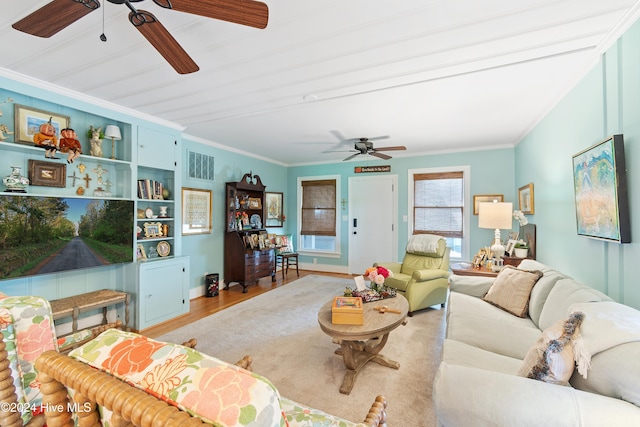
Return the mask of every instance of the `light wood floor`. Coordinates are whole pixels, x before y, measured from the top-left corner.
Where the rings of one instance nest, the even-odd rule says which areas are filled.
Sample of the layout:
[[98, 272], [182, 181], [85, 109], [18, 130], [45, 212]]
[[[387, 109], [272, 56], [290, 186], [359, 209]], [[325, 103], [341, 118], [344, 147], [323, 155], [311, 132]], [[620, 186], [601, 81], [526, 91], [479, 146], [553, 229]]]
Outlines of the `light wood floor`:
[[[220, 290], [218, 296], [212, 297], [200, 297], [190, 301], [190, 313], [141, 331], [142, 334], [151, 338], [156, 338], [160, 336], [224, 309], [278, 287], [283, 286], [299, 278], [294, 271], [290, 271], [283, 281], [281, 272], [276, 273], [276, 282], [271, 282], [271, 278], [267, 277], [260, 280], [257, 285], [252, 284], [247, 287], [248, 293], [242, 293], [242, 286], [238, 285], [234, 285], [228, 290]], [[300, 270], [300, 278], [311, 274], [347, 278], [353, 277], [353, 275]]]

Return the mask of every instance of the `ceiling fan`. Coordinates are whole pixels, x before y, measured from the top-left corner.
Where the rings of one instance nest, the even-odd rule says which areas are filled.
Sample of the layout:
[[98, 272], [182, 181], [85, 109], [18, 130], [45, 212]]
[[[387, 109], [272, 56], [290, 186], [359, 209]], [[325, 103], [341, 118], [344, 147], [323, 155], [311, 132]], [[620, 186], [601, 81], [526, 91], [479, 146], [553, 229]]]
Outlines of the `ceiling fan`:
[[[262, 29], [266, 27], [268, 22], [268, 6], [260, 1], [250, 0], [152, 0], [160, 7]], [[99, 0], [54, 0], [12, 25], [14, 29], [33, 35], [46, 38], [50, 37], [101, 6]], [[118, 4], [124, 4], [130, 9], [129, 20], [179, 74], [186, 74], [198, 71], [199, 67], [182, 47], [152, 13], [139, 9], [134, 8], [132, 4], [144, 0], [106, 0], [111, 3]], [[101, 40], [106, 40], [102, 35]]]
[[[354, 143], [354, 150], [347, 150], [347, 152], [355, 152], [355, 154], [349, 156], [342, 161], [347, 161], [359, 155], [370, 155], [387, 160], [393, 157], [382, 153], [379, 151], [393, 151], [406, 150], [406, 146], [392, 146], [388, 147], [374, 148], [372, 141], [391, 138], [388, 136], [378, 136], [380, 137], [368, 138], [364, 137], [360, 138], [354, 138], [345, 140], [345, 141]], [[327, 152], [344, 152], [342, 151], [324, 151]]]

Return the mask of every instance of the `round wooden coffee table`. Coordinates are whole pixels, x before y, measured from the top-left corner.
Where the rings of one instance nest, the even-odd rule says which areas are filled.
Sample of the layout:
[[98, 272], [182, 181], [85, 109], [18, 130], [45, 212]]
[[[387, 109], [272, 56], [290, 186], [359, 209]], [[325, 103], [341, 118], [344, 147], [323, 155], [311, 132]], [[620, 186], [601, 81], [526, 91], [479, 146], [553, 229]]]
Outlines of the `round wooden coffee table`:
[[[340, 392], [344, 394], [349, 394], [353, 387], [357, 374], [364, 365], [370, 361], [395, 369], [399, 369], [400, 364], [380, 354], [387, 341], [390, 332], [406, 321], [409, 306], [405, 297], [399, 295], [395, 297], [364, 304], [364, 325], [352, 325], [332, 324], [331, 317], [331, 310], [333, 299], [322, 306], [318, 314], [318, 321], [323, 332], [332, 337], [336, 343], [340, 344], [340, 348], [336, 350], [336, 354], [342, 355], [346, 370]], [[400, 314], [391, 312], [381, 313], [374, 308], [384, 306], [390, 309], [400, 311]]]

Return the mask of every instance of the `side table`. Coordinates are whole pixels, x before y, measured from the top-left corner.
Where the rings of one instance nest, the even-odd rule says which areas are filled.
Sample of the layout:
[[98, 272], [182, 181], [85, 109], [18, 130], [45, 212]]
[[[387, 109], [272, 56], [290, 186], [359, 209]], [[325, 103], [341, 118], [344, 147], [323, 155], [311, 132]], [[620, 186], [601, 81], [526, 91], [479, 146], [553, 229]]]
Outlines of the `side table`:
[[463, 276], [476, 276], [493, 277], [497, 277], [498, 272], [490, 270], [483, 266], [478, 268], [474, 267], [472, 263], [455, 263], [450, 266], [451, 271], [456, 275]]

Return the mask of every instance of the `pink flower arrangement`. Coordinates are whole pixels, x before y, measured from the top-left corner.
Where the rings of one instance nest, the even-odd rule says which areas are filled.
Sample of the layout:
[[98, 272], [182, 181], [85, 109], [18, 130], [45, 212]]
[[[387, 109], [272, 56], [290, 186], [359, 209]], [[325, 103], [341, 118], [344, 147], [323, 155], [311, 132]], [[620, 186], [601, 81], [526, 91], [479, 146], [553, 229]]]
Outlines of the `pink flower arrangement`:
[[385, 268], [386, 267], [379, 266], [375, 267], [371, 267], [366, 270], [364, 276], [370, 280], [377, 285], [382, 285], [387, 277], [393, 276], [392, 272]]

